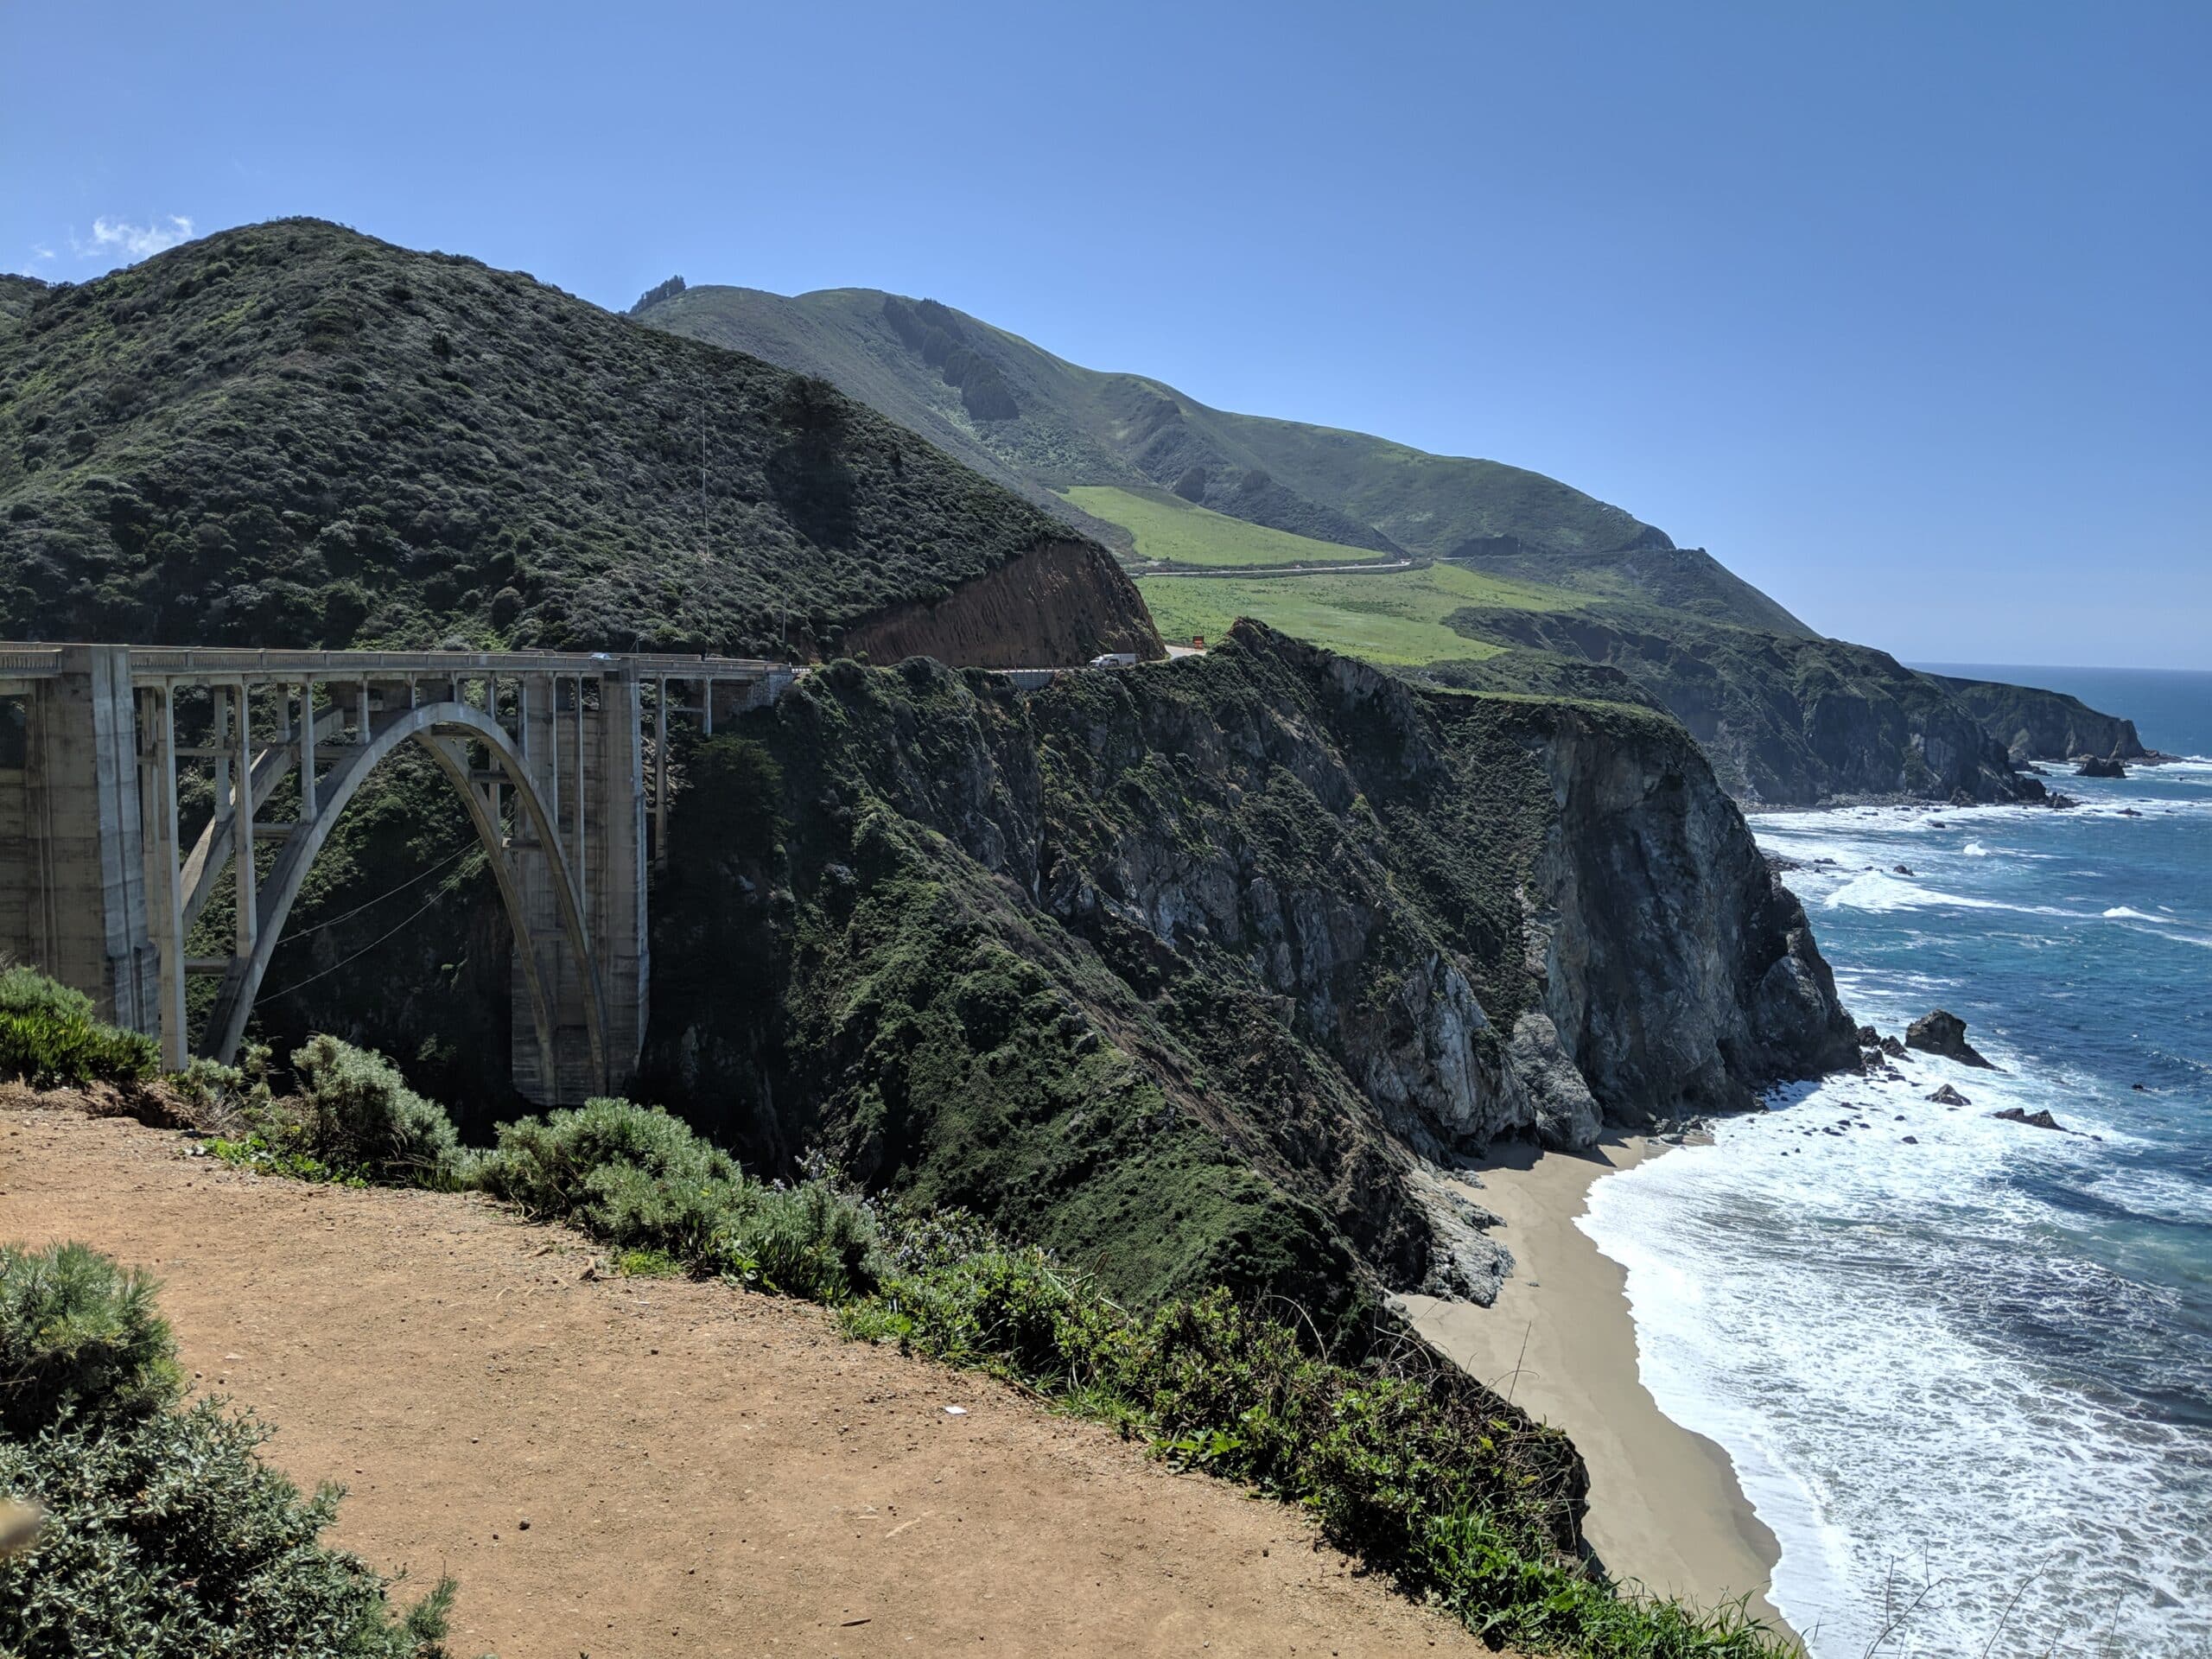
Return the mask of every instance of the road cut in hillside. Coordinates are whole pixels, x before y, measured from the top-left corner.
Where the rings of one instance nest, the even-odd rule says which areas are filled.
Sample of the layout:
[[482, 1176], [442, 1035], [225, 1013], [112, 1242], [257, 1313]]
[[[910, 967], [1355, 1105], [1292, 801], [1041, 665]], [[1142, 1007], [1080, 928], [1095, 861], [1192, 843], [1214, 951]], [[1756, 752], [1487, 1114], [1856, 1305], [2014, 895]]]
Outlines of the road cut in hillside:
[[714, 1283], [600, 1276], [588, 1243], [472, 1197], [314, 1185], [249, 1175], [196, 1156], [177, 1134], [26, 1103], [0, 1111], [0, 1240], [77, 1239], [155, 1272], [195, 1387], [251, 1408], [278, 1430], [264, 1453], [303, 1484], [335, 1478], [350, 1490], [332, 1537], [381, 1569], [461, 1580], [452, 1649], [518, 1658], [662, 1659], [691, 1655], [1162, 1654], [1372, 1656], [1484, 1650], [1459, 1625], [1360, 1574], [1290, 1510], [1199, 1476], [1177, 1476], [1104, 1429], [1054, 1416], [995, 1382], [841, 1339], [822, 1310]]

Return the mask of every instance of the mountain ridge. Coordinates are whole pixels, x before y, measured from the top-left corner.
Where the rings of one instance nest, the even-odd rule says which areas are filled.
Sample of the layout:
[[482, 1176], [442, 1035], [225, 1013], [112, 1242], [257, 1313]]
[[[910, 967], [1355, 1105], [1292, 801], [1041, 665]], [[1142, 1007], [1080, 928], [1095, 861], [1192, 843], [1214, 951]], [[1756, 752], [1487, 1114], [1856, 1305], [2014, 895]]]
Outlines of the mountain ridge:
[[1064, 657], [1161, 649], [1138, 594], [1103, 548], [828, 385], [750, 357], [642, 328], [523, 274], [397, 247], [321, 220], [289, 219], [218, 232], [79, 286], [15, 279], [0, 290], [0, 632], [16, 637], [283, 645], [429, 645], [448, 638], [502, 645], [832, 655], [848, 631], [896, 606], [938, 607], [976, 580], [1043, 553], [1084, 593], [1072, 637], [1060, 639], [1041, 613], [971, 645], [995, 666], [1032, 665], [1035, 642], [1051, 637]]
[[[953, 307], [859, 287], [784, 296], [758, 289], [670, 283], [644, 296], [632, 313], [643, 324], [738, 348], [823, 378], [1020, 491], [1041, 507], [1144, 559], [1138, 582], [1150, 605], [1172, 605], [1191, 632], [1217, 634], [1238, 610], [1291, 631], [1357, 656], [1374, 633], [1353, 613], [1416, 617], [1376, 658], [1448, 686], [1615, 696], [1664, 709], [1692, 728], [1730, 792], [1749, 804], [1802, 805], [1854, 795], [2002, 801], [2041, 799], [2041, 784], [2016, 773], [2012, 747], [2024, 721], [2040, 731], [2064, 721], [2024, 688], [1974, 692], [1914, 673], [1880, 651], [1827, 638], [1700, 549], [1680, 548], [1660, 529], [1552, 478], [1498, 462], [1437, 455], [1354, 430], [1217, 410], [1149, 375], [1090, 370]], [[1180, 505], [1306, 539], [1334, 560], [1373, 555], [1373, 575], [1249, 573], [1251, 578], [1192, 594], [1192, 571], [1160, 560], [1161, 508]], [[1458, 603], [1421, 566], [1451, 566], [1551, 594], [1553, 612]], [[1225, 532], [1211, 550], [1185, 556], [1216, 575], [1237, 557]], [[1207, 522], [1185, 515], [1176, 530], [1204, 536]], [[1332, 635], [1329, 616], [1353, 620]]]
[[[1436, 454], [1357, 430], [1217, 409], [1150, 375], [1080, 366], [1019, 335], [949, 306], [867, 288], [824, 289], [791, 297], [734, 285], [691, 284], [632, 309], [645, 325], [712, 341], [820, 376], [1078, 525], [1127, 548], [1128, 532], [1071, 507], [1058, 493], [1071, 485], [1123, 484], [1170, 490], [1191, 501], [1264, 526], [1386, 553], [1506, 563], [1531, 551], [1596, 562], [1633, 552], [1681, 552], [1676, 568], [1705, 567], [1719, 613], [1783, 632], [1812, 631], [1699, 550], [1677, 550], [1664, 531], [1554, 478], [1500, 461]], [[974, 396], [963, 350], [987, 364], [1008, 404]]]

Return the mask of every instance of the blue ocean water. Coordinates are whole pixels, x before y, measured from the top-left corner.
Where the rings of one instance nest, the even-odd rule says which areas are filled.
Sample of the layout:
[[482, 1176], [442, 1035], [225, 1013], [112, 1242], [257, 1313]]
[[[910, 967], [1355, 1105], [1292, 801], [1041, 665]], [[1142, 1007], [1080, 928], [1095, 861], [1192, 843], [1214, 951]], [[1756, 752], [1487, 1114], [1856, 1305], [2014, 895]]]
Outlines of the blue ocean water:
[[[2106, 780], [2056, 779], [2079, 809], [1857, 809], [1755, 817], [1760, 843], [1806, 866], [1791, 874], [1853, 1014], [1891, 1033], [1939, 1005], [1963, 1016], [1995, 1072], [1914, 1053], [1896, 1078], [1840, 1078], [1777, 1094], [1766, 1113], [1724, 1121], [1712, 1147], [1684, 1148], [1595, 1185], [1583, 1229], [1626, 1268], [1644, 1378], [1667, 1414], [1727, 1447], [1750, 1499], [1783, 1542], [1772, 1597], [1821, 1659], [1860, 1659], [1894, 1621], [1878, 1652], [1902, 1659], [2047, 1654], [2154, 1659], [2212, 1654], [2212, 758]], [[2084, 700], [2137, 719], [2145, 742], [2167, 752], [2212, 757], [2212, 675], [2171, 675], [2134, 702], [2107, 690]], [[2049, 1109], [2070, 1135], [1992, 1119], [1993, 1110]], [[1942, 1084], [1968, 1097], [1961, 1109], [1927, 1099]]]

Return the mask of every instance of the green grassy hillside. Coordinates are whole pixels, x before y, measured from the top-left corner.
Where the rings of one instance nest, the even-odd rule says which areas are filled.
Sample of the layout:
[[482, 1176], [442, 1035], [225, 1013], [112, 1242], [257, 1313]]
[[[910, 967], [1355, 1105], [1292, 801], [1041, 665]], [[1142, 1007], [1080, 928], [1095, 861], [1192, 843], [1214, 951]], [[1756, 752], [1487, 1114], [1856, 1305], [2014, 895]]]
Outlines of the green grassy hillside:
[[465, 640], [518, 645], [772, 651], [783, 637], [827, 649], [847, 625], [902, 601], [930, 601], [1066, 531], [1060, 522], [829, 386], [750, 358], [639, 327], [518, 274], [391, 246], [323, 222], [292, 220], [219, 233], [81, 286], [0, 283], [0, 636], [298, 645]]
[[1375, 560], [1388, 556], [1374, 550], [1315, 538], [1250, 523], [1186, 501], [1166, 492], [1143, 493], [1112, 486], [1073, 486], [1060, 493], [1084, 513], [1123, 528], [1132, 537], [1135, 556], [1143, 560], [1208, 566], [1294, 565]]
[[1575, 595], [1496, 578], [1454, 565], [1435, 564], [1408, 570], [1347, 575], [1238, 575], [1217, 577], [1139, 576], [1138, 584], [1164, 639], [1220, 638], [1238, 616], [1250, 617], [1296, 638], [1382, 665], [1408, 667], [1486, 657], [1500, 649], [1451, 626], [1451, 619], [1475, 605], [1548, 611], [1574, 607]]
[[[1215, 410], [1145, 376], [1090, 371], [950, 307], [860, 289], [826, 290], [791, 298], [742, 288], [696, 286], [657, 298], [638, 314], [649, 325], [747, 351], [825, 378], [1040, 501], [1078, 485], [1166, 489], [1229, 516], [1297, 534], [1382, 552], [1400, 549], [1436, 556], [1548, 554], [1609, 559], [1672, 547], [1663, 532], [1554, 479], [1496, 461], [1435, 455], [1367, 435]], [[1762, 597], [1758, 623], [1775, 626], [1787, 615]]]

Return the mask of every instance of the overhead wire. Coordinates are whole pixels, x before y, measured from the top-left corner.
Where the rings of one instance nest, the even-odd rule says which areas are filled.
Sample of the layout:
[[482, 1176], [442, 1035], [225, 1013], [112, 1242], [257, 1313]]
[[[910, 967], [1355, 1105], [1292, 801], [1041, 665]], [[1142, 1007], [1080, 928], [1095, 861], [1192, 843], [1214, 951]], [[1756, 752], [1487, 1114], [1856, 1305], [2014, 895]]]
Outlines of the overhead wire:
[[373, 907], [434, 874], [452, 863], [478, 844], [473, 835], [454, 848], [447, 856], [378, 895], [338, 915], [288, 932], [283, 943], [289, 943], [342, 923]]
[[256, 998], [257, 1006], [277, 1000], [316, 982], [363, 956], [400, 931], [450, 893], [452, 887], [447, 885], [434, 893], [428, 900], [392, 928], [339, 961], [277, 991], [262, 994]]

